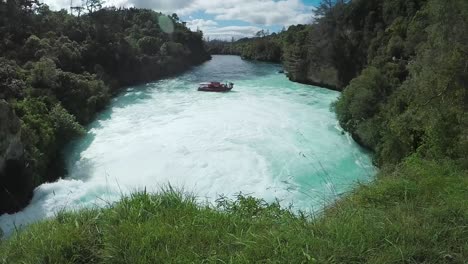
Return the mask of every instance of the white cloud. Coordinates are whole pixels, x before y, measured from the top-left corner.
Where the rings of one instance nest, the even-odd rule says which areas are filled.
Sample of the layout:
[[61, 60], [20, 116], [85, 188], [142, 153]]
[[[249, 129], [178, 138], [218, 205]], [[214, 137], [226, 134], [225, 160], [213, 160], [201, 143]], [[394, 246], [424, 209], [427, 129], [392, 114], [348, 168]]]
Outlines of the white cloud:
[[205, 36], [209, 37], [211, 39], [215, 39], [230, 40], [232, 36], [236, 39], [247, 37], [254, 36], [256, 32], [262, 29], [255, 26], [228, 26], [220, 27], [216, 21], [210, 20], [198, 19], [194, 19], [187, 22], [187, 26], [193, 31], [198, 30], [202, 30]]
[[[64, 0], [44, 0], [42, 2], [48, 5], [51, 9], [55, 10], [59, 10], [63, 8], [68, 9], [69, 9], [70, 5], [70, 1]], [[79, 0], [75, 0], [71, 3], [74, 5], [78, 5], [82, 2]]]
[[[83, 1], [81, 0], [72, 0], [72, 2], [69, 1], [71, 0], [40, 0], [40, 2], [42, 2], [46, 4], [53, 10], [67, 9], [67, 11], [70, 7], [70, 3], [73, 6], [77, 6], [82, 5]], [[104, 2], [104, 6], [129, 7], [130, 5], [128, 0], [107, 0]]]
[[278, 1], [272, 0], [258, 0], [254, 1], [250, 0], [193, 0], [189, 5], [176, 11], [182, 15], [187, 15], [197, 11], [203, 11], [209, 14], [214, 15], [216, 20], [239, 20], [260, 25], [289, 25], [301, 23], [306, 23], [311, 21], [313, 16], [312, 11], [313, 7], [304, 5], [300, 0], [282, 0]]
[[175, 11], [186, 7], [190, 5], [193, 1], [194, 0], [127, 0], [128, 5], [134, 6], [140, 8], [145, 8], [154, 9], [158, 11], [169, 12], [175, 12]]
[[[313, 7], [304, 5], [300, 0], [204, 0], [107, 0], [105, 4], [108, 6], [113, 5], [118, 6], [131, 6], [143, 8], [148, 8], [167, 13], [177, 12], [180, 15], [190, 15], [197, 11], [201, 11], [214, 16], [216, 20], [238, 20], [260, 25], [288, 25], [311, 22], [313, 16], [312, 11]], [[69, 0], [44, 0], [52, 9], [69, 8], [70, 3]], [[82, 0], [72, 0], [78, 4]]]
[[229, 39], [233, 37], [237, 38], [254, 36], [256, 32], [262, 29], [261, 26], [279, 25], [284, 26], [299, 24], [310, 23], [313, 18], [313, 7], [304, 5], [300, 0], [282, 0], [278, 1], [270, 0], [225, 0], [221, 1], [217, 0], [194, 0], [191, 4], [184, 8], [176, 11], [181, 15], [188, 15], [198, 11], [203, 11], [214, 16], [216, 21], [224, 20], [238, 20], [248, 22], [257, 26], [239, 26], [219, 27], [212, 23], [218, 23], [212, 20], [195, 19], [188, 22], [188, 26], [193, 30], [199, 29], [203, 31], [205, 36], [208, 36], [213, 39]]
[[254, 36], [256, 32], [257, 32], [262, 29], [261, 28], [253, 26], [229, 26], [225, 27], [219, 27], [215, 28], [207, 29], [204, 30], [204, 35], [210, 37], [210, 39], [230, 40], [232, 38], [239, 39], [245, 37], [250, 37]]
[[[191, 20], [187, 22], [187, 26], [193, 30], [201, 29], [205, 35], [213, 39], [229, 39], [232, 37], [238, 38], [254, 36], [263, 27], [274, 25], [285, 26], [296, 24], [302, 24], [311, 22], [313, 18], [313, 7], [304, 5], [301, 0], [106, 0], [105, 6], [130, 7], [148, 8], [167, 13], [176, 13], [180, 16], [186, 16]], [[69, 8], [70, 0], [44, 0], [52, 9]], [[229, 20], [243, 21], [251, 24], [247, 26], [219, 26], [218, 21], [231, 21]], [[215, 17], [213, 20], [198, 19], [193, 17], [194, 13], [200, 11]], [[81, 0], [72, 0], [76, 4], [81, 3]]]
[[198, 29], [203, 30], [203, 29], [215, 26], [219, 25], [218, 24], [216, 21], [210, 20], [198, 19], [194, 19], [190, 21], [187, 21], [187, 25], [190, 29], [194, 31]]

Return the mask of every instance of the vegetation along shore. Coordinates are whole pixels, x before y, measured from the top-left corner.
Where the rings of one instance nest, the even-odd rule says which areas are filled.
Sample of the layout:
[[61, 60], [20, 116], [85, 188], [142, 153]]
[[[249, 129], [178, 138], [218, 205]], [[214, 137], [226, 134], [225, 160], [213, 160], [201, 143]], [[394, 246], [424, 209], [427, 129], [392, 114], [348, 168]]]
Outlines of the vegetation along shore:
[[211, 54], [236, 54], [248, 59], [282, 63], [291, 81], [317, 85], [343, 91], [332, 107], [341, 126], [362, 146], [372, 151], [374, 164], [380, 169], [373, 182], [359, 186], [315, 215], [302, 214], [256, 198], [240, 195], [236, 199], [220, 198], [215, 205], [198, 203], [193, 196], [168, 188], [157, 195], [144, 192], [134, 194], [106, 207], [59, 213], [55, 218], [33, 224], [0, 241], [0, 263], [349, 263], [468, 263], [468, 0], [382, 0], [322, 1], [311, 24], [295, 25], [276, 33], [259, 32], [256, 37], [229, 41], [212, 40], [204, 43], [201, 31], [191, 32], [175, 14], [170, 16], [144, 9], [97, 8], [79, 16], [62, 11], [53, 11], [33, 0], [0, 2], [0, 173], [0, 213], [17, 211], [27, 204], [35, 187], [64, 175], [60, 152], [64, 144], [83, 133], [84, 128], [120, 88], [132, 84], [146, 82], [177, 73], [208, 60]]

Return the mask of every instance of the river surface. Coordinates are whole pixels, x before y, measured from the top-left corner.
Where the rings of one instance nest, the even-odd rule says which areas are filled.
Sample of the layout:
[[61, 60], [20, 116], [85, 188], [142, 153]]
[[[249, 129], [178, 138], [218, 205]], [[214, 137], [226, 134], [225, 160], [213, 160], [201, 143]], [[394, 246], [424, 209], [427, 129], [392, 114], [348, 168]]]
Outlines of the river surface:
[[[351, 189], [356, 183], [369, 181], [375, 173], [369, 157], [339, 126], [330, 106], [339, 96], [338, 92], [291, 82], [282, 74], [277, 73], [282, 67], [276, 64], [247, 62], [235, 56], [214, 56], [212, 60], [180, 76], [129, 88], [113, 100], [111, 105], [90, 125], [86, 136], [70, 144], [66, 150], [68, 176], [54, 183], [44, 184], [36, 189], [31, 204], [19, 213], [0, 216], [0, 226], [7, 235], [16, 228], [54, 215], [61, 210], [105, 205], [118, 199], [123, 195], [139, 190], [156, 191], [169, 184], [175, 188], [196, 195], [200, 202], [212, 202], [222, 195], [232, 198], [240, 193], [256, 196], [270, 202], [278, 199], [282, 205], [305, 211], [317, 211], [344, 192]], [[197, 83], [212, 80], [231, 81], [235, 83], [233, 91], [226, 93], [196, 92]]]

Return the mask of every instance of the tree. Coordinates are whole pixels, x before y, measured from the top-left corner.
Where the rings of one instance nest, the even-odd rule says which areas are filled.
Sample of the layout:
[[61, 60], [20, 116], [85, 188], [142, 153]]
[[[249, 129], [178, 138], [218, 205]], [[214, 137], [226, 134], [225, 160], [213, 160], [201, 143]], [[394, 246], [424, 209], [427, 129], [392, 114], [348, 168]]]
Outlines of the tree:
[[32, 86], [39, 88], [52, 88], [56, 87], [57, 83], [57, 70], [56, 65], [54, 61], [48, 58], [42, 58], [41, 60], [34, 64], [33, 68], [31, 71], [30, 82]]
[[104, 0], [85, 0], [86, 9], [87, 9], [89, 13], [92, 13], [97, 11], [101, 9], [102, 9], [102, 7], [105, 2]]
[[161, 40], [154, 37], [148, 36], [146, 36], [138, 40], [137, 44], [139, 48], [140, 48], [142, 52], [148, 55], [154, 55], [158, 53], [162, 44], [162, 42]]
[[179, 22], [179, 18], [177, 14], [175, 13], [174, 12], [171, 16], [171, 17], [174, 21]]
[[264, 30], [263, 29], [261, 30], [257, 32], [256, 32], [255, 36], [258, 37], [264, 37], [266, 34]]
[[26, 41], [24, 47], [23, 45], [23, 50], [22, 54], [24, 58], [26, 61], [38, 59], [35, 55], [38, 50], [40, 49], [41, 45], [41, 40], [35, 35], [31, 35]]
[[19, 98], [23, 97], [26, 87], [26, 83], [22, 80], [20, 75], [21, 71], [20, 67], [13, 61], [7, 60], [1, 57], [0, 58], [0, 99]]
[[324, 16], [328, 14], [333, 11], [334, 11], [334, 7], [337, 5], [342, 5], [347, 3], [351, 1], [349, 0], [322, 0], [319, 5], [315, 12], [316, 14], [320, 16]]

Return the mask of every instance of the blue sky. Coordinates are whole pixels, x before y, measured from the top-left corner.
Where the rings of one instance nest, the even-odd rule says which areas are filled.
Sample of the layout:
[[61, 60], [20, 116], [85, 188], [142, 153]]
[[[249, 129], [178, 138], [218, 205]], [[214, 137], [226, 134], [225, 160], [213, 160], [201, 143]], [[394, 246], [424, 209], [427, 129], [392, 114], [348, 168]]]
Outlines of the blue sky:
[[[118, 6], [148, 8], [170, 14], [177, 13], [182, 20], [187, 22], [187, 25], [193, 30], [199, 29], [203, 31], [204, 35], [212, 39], [227, 39], [253, 36], [258, 31], [262, 29], [272, 32], [276, 32], [290, 25], [308, 23], [313, 20], [313, 9], [321, 0], [107, 0], [105, 5], [111, 5]], [[70, 4], [70, 0], [43, 0], [53, 9], [67, 8]], [[79, 3], [82, 0], [72, 0]]]

